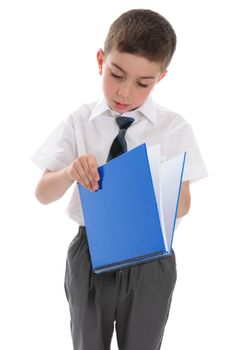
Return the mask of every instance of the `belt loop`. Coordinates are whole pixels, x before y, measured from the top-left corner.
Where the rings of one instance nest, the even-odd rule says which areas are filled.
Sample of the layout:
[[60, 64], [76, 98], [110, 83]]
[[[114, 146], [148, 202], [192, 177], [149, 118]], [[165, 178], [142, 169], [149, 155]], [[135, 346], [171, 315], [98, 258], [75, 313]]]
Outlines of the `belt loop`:
[[86, 242], [87, 240], [86, 231], [86, 227], [84, 226], [79, 226], [80, 237], [81, 236]]

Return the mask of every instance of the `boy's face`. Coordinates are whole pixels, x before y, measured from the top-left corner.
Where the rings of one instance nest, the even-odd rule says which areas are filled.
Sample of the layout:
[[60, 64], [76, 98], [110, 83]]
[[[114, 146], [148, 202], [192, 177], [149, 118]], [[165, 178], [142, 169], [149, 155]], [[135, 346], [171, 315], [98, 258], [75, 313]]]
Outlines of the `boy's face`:
[[136, 109], [144, 103], [154, 86], [156, 84], [166, 75], [167, 71], [161, 71], [161, 65], [158, 63], [150, 61], [143, 57], [132, 54], [119, 52], [116, 50], [111, 51], [105, 58], [104, 53], [100, 48], [97, 53], [97, 60], [99, 68], [99, 72], [103, 78], [103, 91], [108, 103], [112, 110], [122, 113]]

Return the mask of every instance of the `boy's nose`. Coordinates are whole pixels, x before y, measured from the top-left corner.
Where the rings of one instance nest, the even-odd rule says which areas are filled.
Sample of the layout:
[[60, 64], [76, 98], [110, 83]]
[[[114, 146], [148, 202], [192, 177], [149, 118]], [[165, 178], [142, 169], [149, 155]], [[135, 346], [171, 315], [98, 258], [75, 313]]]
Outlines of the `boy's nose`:
[[118, 91], [118, 95], [126, 99], [130, 97], [131, 93], [131, 88], [129, 84], [123, 84], [119, 87]]

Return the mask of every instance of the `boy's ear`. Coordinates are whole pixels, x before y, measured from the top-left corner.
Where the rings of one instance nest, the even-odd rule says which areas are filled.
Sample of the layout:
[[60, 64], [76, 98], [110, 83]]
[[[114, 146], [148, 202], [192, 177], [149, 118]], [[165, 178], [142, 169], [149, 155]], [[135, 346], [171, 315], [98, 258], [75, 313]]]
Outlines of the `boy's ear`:
[[97, 61], [99, 69], [99, 74], [102, 75], [102, 71], [104, 60], [104, 53], [102, 49], [99, 49], [97, 52]]
[[166, 75], [168, 71], [167, 70], [163, 70], [165, 71], [162, 71], [156, 81], [156, 84], [163, 79]]

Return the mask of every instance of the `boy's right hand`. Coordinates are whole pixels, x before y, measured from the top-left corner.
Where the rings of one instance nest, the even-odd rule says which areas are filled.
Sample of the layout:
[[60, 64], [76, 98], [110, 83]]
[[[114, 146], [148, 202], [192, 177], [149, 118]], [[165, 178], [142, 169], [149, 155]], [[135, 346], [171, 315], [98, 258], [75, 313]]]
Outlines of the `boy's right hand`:
[[74, 180], [77, 181], [89, 190], [93, 192], [97, 190], [98, 190], [99, 186], [98, 182], [100, 179], [99, 173], [98, 172], [98, 168], [97, 164], [96, 157], [92, 155], [82, 155], [74, 160], [67, 168], [67, 174], [70, 180]]

